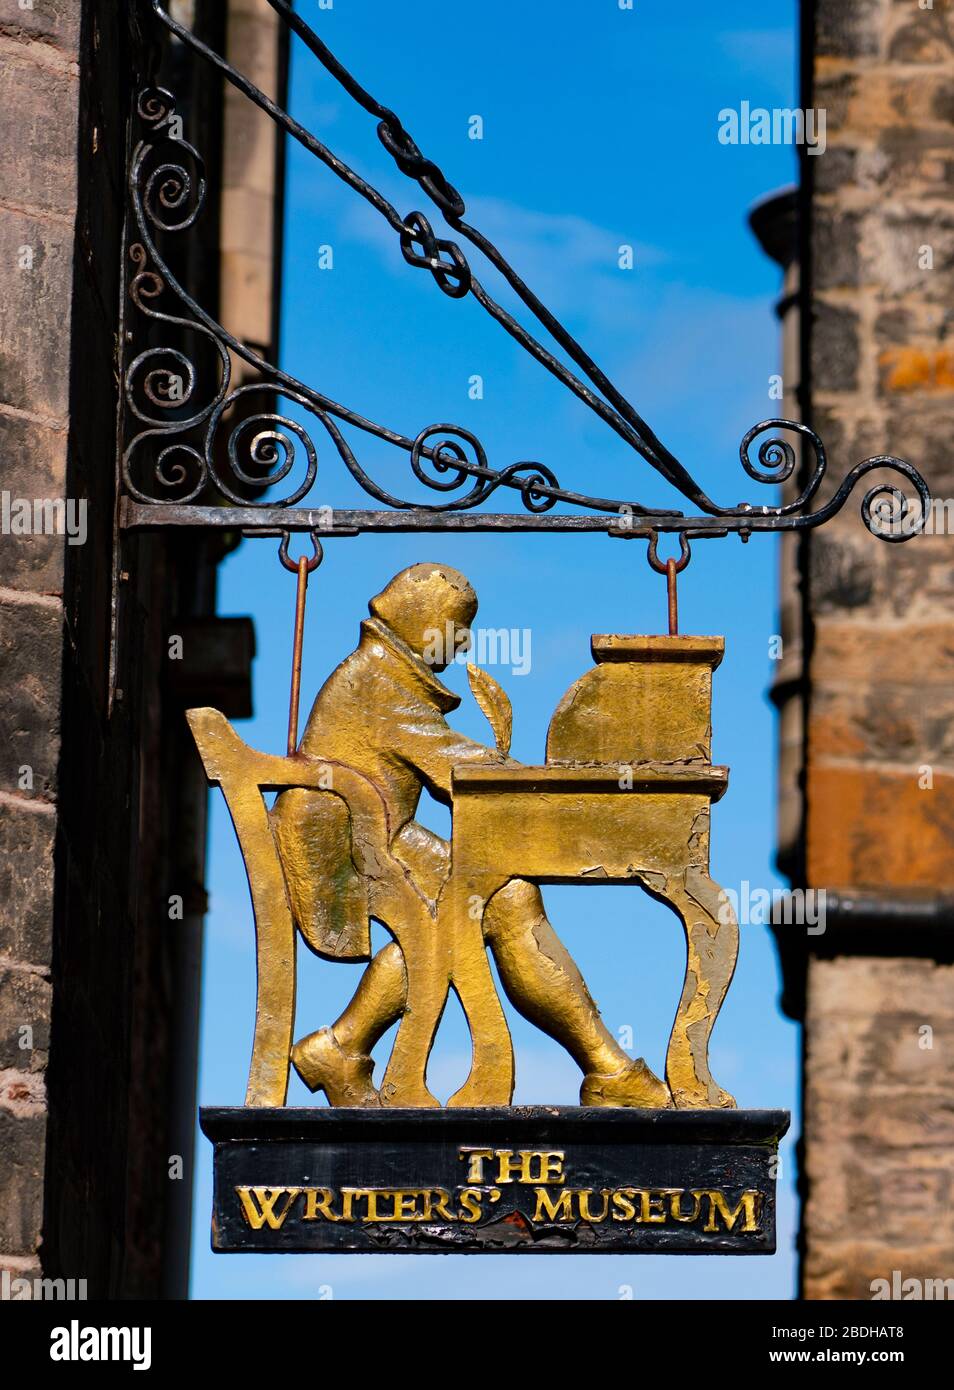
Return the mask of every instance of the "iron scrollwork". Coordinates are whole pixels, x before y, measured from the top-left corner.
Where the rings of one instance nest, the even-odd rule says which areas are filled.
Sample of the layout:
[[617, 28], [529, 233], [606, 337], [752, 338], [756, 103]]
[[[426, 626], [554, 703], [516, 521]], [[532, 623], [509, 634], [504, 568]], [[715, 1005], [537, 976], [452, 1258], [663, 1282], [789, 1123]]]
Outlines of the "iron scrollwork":
[[[494, 468], [477, 436], [458, 424], [429, 425], [411, 437], [366, 418], [287, 373], [232, 336], [187, 293], [164, 256], [165, 240], [190, 231], [201, 213], [208, 186], [200, 153], [183, 138], [172, 93], [155, 86], [140, 94], [137, 111], [145, 130], [133, 154], [129, 179], [135, 235], [129, 246], [129, 299], [166, 342], [139, 350], [124, 370], [124, 396], [131, 426], [121, 462], [125, 486], [141, 520], [144, 506], [174, 504], [178, 520], [190, 505], [212, 507], [225, 502], [261, 515], [263, 521], [306, 500], [318, 476], [317, 425], [360, 489], [389, 511], [403, 513], [403, 529], [447, 530], [501, 489], [518, 494], [524, 516], [481, 517], [513, 529], [537, 529], [533, 519], [546, 512], [550, 529], [578, 529], [580, 517], [554, 508], [560, 503], [595, 514], [587, 528], [640, 537], [662, 530], [700, 536], [810, 529], [839, 513], [863, 475], [887, 469], [909, 484], [921, 507], [916, 515], [903, 488], [881, 478], [863, 497], [861, 511], [867, 530], [888, 541], [904, 541], [923, 528], [931, 502], [928, 486], [913, 464], [882, 454], [855, 464], [826, 503], [811, 510], [828, 468], [824, 443], [806, 423], [782, 419], [763, 420], [747, 432], [740, 445], [741, 467], [756, 482], [776, 487], [792, 479], [800, 462], [791, 435], [804, 445], [801, 489], [794, 499], [780, 505], [719, 505], [710, 498], [559, 321], [542, 304], [494, 244], [464, 220], [465, 200], [437, 166], [424, 156], [396, 114], [366, 92], [286, 0], [268, 2], [351, 98], [378, 120], [377, 135], [399, 169], [428, 197], [454, 231], [485, 257], [586, 378], [584, 382], [486, 292], [457, 241], [441, 238], [419, 209], [402, 217], [389, 201], [222, 57], [174, 19], [159, 0], [142, 0], [153, 16], [369, 203], [395, 229], [407, 264], [429, 270], [441, 291], [454, 300], [471, 295], [512, 337], [700, 511], [696, 516], [567, 490], [550, 467], [530, 460]], [[398, 496], [371, 478], [344, 434], [345, 426], [404, 452], [414, 479], [439, 496], [422, 503]], [[249, 399], [257, 392], [295, 403], [315, 426], [270, 409], [248, 413]], [[384, 512], [349, 513], [349, 534], [379, 525]], [[256, 379], [232, 386], [234, 358], [244, 361]], [[314, 530], [314, 512], [307, 513], [301, 527]]]

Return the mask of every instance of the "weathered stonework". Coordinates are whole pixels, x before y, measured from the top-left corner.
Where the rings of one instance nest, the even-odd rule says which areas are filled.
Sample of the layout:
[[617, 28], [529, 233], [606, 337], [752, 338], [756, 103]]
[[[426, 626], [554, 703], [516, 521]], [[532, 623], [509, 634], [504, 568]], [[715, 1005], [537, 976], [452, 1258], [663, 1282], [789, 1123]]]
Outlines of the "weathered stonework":
[[[954, 48], [946, 4], [927, 11], [903, 0], [815, 0], [812, 104], [827, 108], [828, 151], [807, 163], [810, 237], [808, 365], [812, 423], [826, 441], [836, 476], [867, 455], [885, 452], [912, 459], [940, 500], [954, 495], [950, 426], [954, 397]], [[954, 576], [951, 531], [890, 548], [865, 535], [850, 507], [805, 546], [805, 621], [809, 633], [804, 805], [804, 882], [818, 888], [873, 891], [885, 898], [954, 887]], [[903, 921], [884, 960], [859, 954], [807, 959], [805, 987], [805, 1116], [803, 1290], [808, 1298], [871, 1298], [871, 1280], [892, 1276], [939, 1278], [954, 1275], [954, 978], [951, 965], [906, 956]]]
[[[45, 1084], [50, 1022], [56, 810], [53, 802], [59, 753], [60, 679], [64, 634], [62, 537], [0, 535], [0, 1266], [19, 1272], [34, 1265], [41, 1239], [47, 1123]], [[77, 55], [79, 5], [63, 2], [23, 11], [14, 0], [0, 0], [0, 466], [2, 486], [18, 497], [62, 496], [66, 489], [70, 318], [79, 94]]]

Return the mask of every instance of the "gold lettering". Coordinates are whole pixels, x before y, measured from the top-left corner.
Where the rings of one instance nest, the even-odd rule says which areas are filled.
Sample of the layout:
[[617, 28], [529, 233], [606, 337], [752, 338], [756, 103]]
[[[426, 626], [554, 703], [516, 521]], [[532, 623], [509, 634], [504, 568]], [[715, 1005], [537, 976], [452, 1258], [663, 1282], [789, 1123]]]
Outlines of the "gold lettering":
[[[495, 1155], [498, 1161], [498, 1182], [507, 1183], [515, 1181], [526, 1184], [563, 1180], [563, 1166], [564, 1155], [562, 1151], [518, 1151], [516, 1158], [512, 1150], [498, 1150]], [[538, 1171], [534, 1172], [534, 1162]]]
[[639, 1223], [649, 1223], [664, 1224], [666, 1220], [666, 1213], [662, 1203], [661, 1195], [652, 1196], [653, 1190], [638, 1190], [637, 1194], [639, 1198], [640, 1208], [638, 1219]]
[[468, 1158], [469, 1162], [467, 1177], [468, 1183], [480, 1183], [484, 1181], [483, 1168], [483, 1163], [494, 1156], [493, 1150], [468, 1147], [461, 1147], [458, 1155], [459, 1159]]
[[514, 1179], [513, 1175], [515, 1171], [523, 1171], [524, 1167], [525, 1154], [521, 1153], [519, 1161], [515, 1161], [513, 1151], [509, 1150], [496, 1150], [495, 1155], [498, 1164], [497, 1183], [511, 1183]]
[[564, 1151], [534, 1151], [525, 1156], [530, 1160], [527, 1166], [531, 1168], [533, 1158], [538, 1160], [538, 1171], [536, 1175], [521, 1177], [520, 1181], [538, 1183], [563, 1182], [565, 1155]]
[[461, 1147], [458, 1153], [459, 1159], [468, 1159], [467, 1180], [470, 1184], [484, 1183], [484, 1163], [495, 1158], [497, 1162], [497, 1181], [501, 1183], [517, 1182], [527, 1184], [555, 1182], [564, 1182], [564, 1151], [535, 1151], [523, 1150], [515, 1152], [508, 1149], [496, 1150]]
[[536, 1205], [533, 1221], [537, 1222], [543, 1219], [543, 1213], [545, 1208], [548, 1219], [568, 1221], [572, 1220], [573, 1215], [572, 1208], [573, 1194], [572, 1190], [562, 1189], [559, 1196], [554, 1202], [546, 1188], [538, 1187], [535, 1189]]
[[[260, 1230], [266, 1223], [272, 1229], [277, 1230], [281, 1228], [293, 1202], [299, 1193], [300, 1188], [270, 1187], [254, 1187], [243, 1186], [234, 1188], [240, 1199], [244, 1217], [253, 1230]], [[287, 1194], [287, 1200], [279, 1215], [275, 1210], [275, 1205], [281, 1194]]]
[[631, 1188], [617, 1190], [613, 1195], [613, 1206], [619, 1210], [614, 1210], [613, 1217], [614, 1221], [627, 1221], [635, 1217], [636, 1209], [631, 1199], [635, 1194], [635, 1190]]
[[480, 1190], [472, 1188], [466, 1188], [461, 1191], [459, 1200], [464, 1212], [460, 1215], [460, 1220], [467, 1224], [472, 1224], [480, 1219], [482, 1213], [481, 1206], [482, 1194]]
[[305, 1203], [302, 1215], [303, 1220], [316, 1220], [320, 1213], [327, 1221], [336, 1222], [340, 1220], [331, 1209], [333, 1194], [329, 1189], [323, 1188], [304, 1188]]
[[694, 1205], [691, 1214], [683, 1214], [681, 1207], [682, 1200], [686, 1195], [685, 1191], [681, 1189], [670, 1191], [670, 1213], [675, 1222], [690, 1223], [697, 1221], [699, 1214], [702, 1194], [698, 1192], [693, 1192]]
[[597, 1216], [591, 1213], [589, 1207], [589, 1199], [593, 1194], [593, 1189], [581, 1189], [578, 1193], [578, 1198], [581, 1220], [599, 1224], [606, 1220], [609, 1210], [610, 1190], [602, 1189], [603, 1205], [602, 1210]]
[[[697, 1196], [709, 1198], [709, 1215], [704, 1230], [709, 1233], [718, 1231], [717, 1214], [721, 1215], [727, 1230], [733, 1230], [740, 1216], [745, 1215], [741, 1229], [743, 1233], [757, 1232], [759, 1228], [758, 1217], [761, 1206], [762, 1194], [756, 1190], [747, 1190], [743, 1192], [735, 1208], [730, 1211], [728, 1202], [723, 1192], [718, 1190], [700, 1191]], [[693, 1192], [694, 1198], [698, 1194]]]
[[418, 1221], [422, 1219], [416, 1210], [416, 1203], [420, 1193], [415, 1190], [395, 1190], [392, 1194], [394, 1201], [394, 1214], [390, 1219], [395, 1221], [410, 1220]]
[[425, 1221], [433, 1220], [433, 1212], [436, 1211], [448, 1221], [454, 1221], [454, 1214], [448, 1209], [447, 1205], [451, 1200], [451, 1194], [442, 1188], [425, 1191], [422, 1195], [424, 1200], [424, 1211], [421, 1219]]

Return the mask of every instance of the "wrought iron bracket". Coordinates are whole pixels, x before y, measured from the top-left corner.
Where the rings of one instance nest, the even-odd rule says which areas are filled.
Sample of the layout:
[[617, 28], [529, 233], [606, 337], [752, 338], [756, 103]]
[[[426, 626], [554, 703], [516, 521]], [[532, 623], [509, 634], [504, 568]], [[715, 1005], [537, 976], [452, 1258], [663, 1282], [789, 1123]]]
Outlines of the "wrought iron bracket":
[[[137, 0], [147, 22], [173, 34], [369, 204], [396, 232], [407, 264], [430, 271], [439, 289], [453, 300], [471, 294], [504, 329], [697, 509], [691, 514], [569, 490], [548, 464], [523, 460], [494, 466], [477, 436], [459, 424], [433, 424], [410, 436], [369, 419], [262, 358], [231, 334], [191, 297], [172, 269], [168, 248], [194, 228], [207, 196], [207, 181], [200, 153], [186, 138], [172, 93], [156, 85], [141, 91], [134, 116], [139, 129], [129, 163], [130, 218], [126, 249], [128, 301], [122, 369], [121, 526], [130, 531], [172, 526], [240, 529], [247, 536], [306, 530], [323, 537], [394, 531], [602, 532], [618, 538], [645, 538], [668, 532], [701, 538], [813, 529], [839, 513], [863, 476], [877, 473], [860, 506], [869, 531], [890, 542], [904, 541], [923, 528], [931, 500], [927, 485], [913, 464], [886, 454], [859, 461], [819, 506], [828, 461], [822, 440], [806, 423], [782, 419], [763, 420], [747, 432], [740, 445], [740, 464], [750, 480], [776, 487], [799, 475], [799, 495], [778, 506], [715, 503], [486, 237], [464, 221], [465, 203], [459, 192], [420, 150], [395, 113], [368, 94], [286, 0], [268, 2], [347, 94], [378, 120], [377, 136], [400, 170], [427, 196], [454, 231], [505, 277], [526, 307], [579, 370], [579, 376], [489, 296], [457, 242], [441, 238], [419, 209], [404, 215], [279, 105], [172, 17], [162, 0]], [[319, 474], [318, 439], [330, 446], [331, 455], [379, 508], [367, 511], [308, 507]], [[385, 487], [359, 459], [355, 435], [403, 452], [417, 485], [437, 497], [420, 502]], [[523, 511], [495, 513], [482, 509], [491, 496], [516, 493]], [[255, 406], [261, 397], [289, 402], [282, 410]], [[251, 378], [235, 385], [235, 362], [243, 362]]]

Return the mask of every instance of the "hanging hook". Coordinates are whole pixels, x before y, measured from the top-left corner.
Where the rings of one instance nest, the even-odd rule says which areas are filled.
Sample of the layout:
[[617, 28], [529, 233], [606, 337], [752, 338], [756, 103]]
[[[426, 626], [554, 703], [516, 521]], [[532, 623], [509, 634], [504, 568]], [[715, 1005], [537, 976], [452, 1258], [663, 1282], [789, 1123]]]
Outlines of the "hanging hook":
[[658, 532], [653, 531], [649, 541], [648, 560], [651, 567], [657, 573], [666, 574], [667, 581], [668, 614], [669, 636], [678, 636], [678, 604], [676, 576], [686, 568], [691, 557], [689, 540], [684, 532], [679, 532], [680, 556], [678, 560], [670, 558], [663, 563], [658, 556]]
[[[290, 532], [283, 530], [279, 552], [279, 557], [282, 565], [292, 573], [298, 573], [301, 561], [292, 560], [289, 554]], [[316, 532], [310, 532], [314, 552], [312, 558], [305, 561], [308, 573], [312, 573], [321, 564], [323, 557], [323, 549]]]
[[289, 555], [290, 534], [284, 531], [280, 546], [279, 557], [283, 566], [290, 571], [297, 574], [297, 584], [292, 669], [287, 744], [287, 753], [290, 757], [297, 751], [301, 676], [305, 611], [308, 575], [318, 567], [323, 558], [323, 550], [316, 533], [311, 533], [314, 554], [310, 559], [303, 555], [295, 562]]

